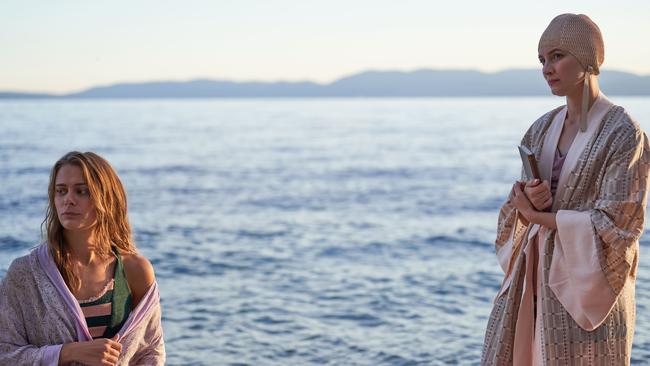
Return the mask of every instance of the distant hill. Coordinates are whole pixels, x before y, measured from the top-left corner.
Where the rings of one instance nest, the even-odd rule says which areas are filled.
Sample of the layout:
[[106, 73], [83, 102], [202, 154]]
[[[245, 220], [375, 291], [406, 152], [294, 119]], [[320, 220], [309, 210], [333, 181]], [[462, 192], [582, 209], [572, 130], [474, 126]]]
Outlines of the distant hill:
[[49, 98], [53, 98], [54, 96], [50, 94], [40, 93], [30, 93], [8, 92], [0, 92], [0, 99], [26, 99]]
[[256, 82], [237, 82], [218, 80], [195, 80], [184, 82], [165, 82], [127, 83], [93, 88], [77, 93], [64, 96], [71, 98], [195, 98], [246, 97], [282, 97], [321, 96], [319, 93], [323, 86], [312, 82], [276, 82], [272, 83]]
[[[222, 80], [210, 80], [204, 79], [181, 82], [177, 81], [167, 82], [122, 83], [91, 88], [77, 93], [58, 95], [6, 92], [0, 92], [0, 98], [173, 98], [233, 98], [262, 97], [266, 98], [285, 97], [416, 97], [443, 96], [455, 97], [466, 96], [538, 96], [551, 95], [539, 69], [506, 70], [494, 73], [487, 73], [470, 70], [437, 70], [423, 69], [409, 72], [393, 71], [368, 71], [345, 77], [328, 84], [308, 82], [237, 82]], [[620, 71], [604, 70], [599, 79], [602, 90], [609, 95], [650, 95], [650, 76], [642, 76]]]

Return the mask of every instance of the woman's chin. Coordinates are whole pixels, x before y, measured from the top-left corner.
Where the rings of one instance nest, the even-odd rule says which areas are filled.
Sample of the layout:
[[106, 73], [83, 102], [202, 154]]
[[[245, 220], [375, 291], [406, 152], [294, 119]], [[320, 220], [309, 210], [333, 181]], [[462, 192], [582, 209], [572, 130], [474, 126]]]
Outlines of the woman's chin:
[[63, 221], [65, 222], [61, 222], [61, 226], [67, 231], [72, 232], [84, 231], [89, 229], [93, 227], [92, 226], [85, 223], [77, 221], [67, 222]]
[[62, 224], [63, 227], [65, 231], [74, 232], [81, 230], [83, 228], [79, 225], [69, 224]]

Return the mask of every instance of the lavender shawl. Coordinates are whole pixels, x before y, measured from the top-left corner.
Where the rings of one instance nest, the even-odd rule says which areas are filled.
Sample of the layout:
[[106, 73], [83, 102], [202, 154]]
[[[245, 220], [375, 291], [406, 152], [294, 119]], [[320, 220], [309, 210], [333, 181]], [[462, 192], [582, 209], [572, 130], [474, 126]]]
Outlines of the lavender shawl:
[[[14, 260], [0, 285], [0, 365], [57, 365], [61, 348], [64, 343], [92, 340], [79, 304], [69, 290], [50, 255], [47, 244], [42, 244], [29, 254]], [[130, 314], [128, 319], [118, 333], [123, 349], [117, 365], [163, 365], [165, 361], [165, 353], [161, 319], [160, 298], [157, 283], [154, 283], [137, 306]]]

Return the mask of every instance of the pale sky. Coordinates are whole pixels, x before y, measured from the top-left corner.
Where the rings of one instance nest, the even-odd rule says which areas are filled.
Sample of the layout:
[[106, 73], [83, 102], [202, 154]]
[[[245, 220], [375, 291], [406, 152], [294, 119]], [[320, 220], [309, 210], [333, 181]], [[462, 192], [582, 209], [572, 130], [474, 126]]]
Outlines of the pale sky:
[[488, 1], [378, 0], [329, 0], [325, 1], [269, 0], [100, 1], [2, 0], [0, 4], [0, 90], [65, 93], [113, 83], [205, 78], [241, 81], [313, 81], [325, 83], [364, 70], [473, 69], [490, 72], [511, 68], [537, 68], [537, 41], [553, 16], [567, 12], [587, 14], [600, 26], [605, 42], [605, 62], [602, 70], [612, 69], [650, 76], [650, 0], [623, 1], [547, 1], [499, 0]]

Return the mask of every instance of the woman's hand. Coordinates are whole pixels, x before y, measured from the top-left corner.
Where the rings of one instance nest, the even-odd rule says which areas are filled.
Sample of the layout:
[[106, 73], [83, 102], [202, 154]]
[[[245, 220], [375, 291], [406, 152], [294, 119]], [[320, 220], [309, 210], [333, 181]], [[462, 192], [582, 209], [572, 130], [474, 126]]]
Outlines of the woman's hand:
[[59, 365], [64, 365], [70, 362], [74, 361], [93, 366], [109, 366], [116, 365], [123, 346], [118, 342], [119, 336], [117, 335], [111, 339], [103, 338], [85, 342], [79, 342], [67, 343], [62, 346], [59, 359]]
[[530, 202], [537, 211], [543, 211], [548, 207], [552, 206], [553, 199], [550, 188], [550, 184], [546, 180], [542, 182], [538, 179], [533, 179], [533, 180], [526, 182], [523, 190], [527, 197]]
[[511, 192], [511, 196], [510, 201], [523, 217], [525, 219], [526, 223], [530, 222], [530, 214], [536, 209], [529, 200], [523, 190], [525, 186], [524, 182], [517, 181], [513, 185]]
[[526, 226], [530, 223], [542, 225], [552, 229], [557, 229], [556, 214], [551, 212], [544, 212], [536, 210], [535, 208], [524, 192], [526, 182], [517, 181], [513, 186], [510, 195], [509, 201], [517, 210], [520, 218]]

